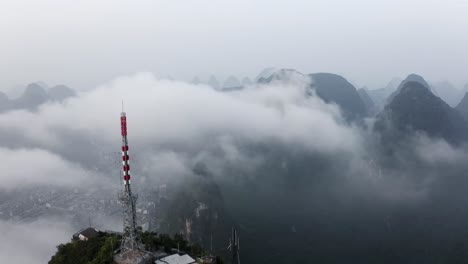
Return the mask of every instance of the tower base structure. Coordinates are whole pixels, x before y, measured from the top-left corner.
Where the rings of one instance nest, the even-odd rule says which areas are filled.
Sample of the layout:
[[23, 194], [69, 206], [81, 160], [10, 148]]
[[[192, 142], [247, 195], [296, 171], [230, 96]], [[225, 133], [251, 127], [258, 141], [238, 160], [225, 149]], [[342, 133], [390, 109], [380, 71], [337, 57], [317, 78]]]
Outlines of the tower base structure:
[[136, 250], [140, 248], [140, 245], [138, 237], [138, 232], [136, 224], [136, 203], [137, 197], [130, 192], [124, 192], [119, 195], [119, 201], [123, 208], [123, 212], [124, 218], [122, 238], [121, 245], [121, 253], [131, 250]]
[[120, 264], [146, 264], [153, 263], [154, 259], [154, 257], [149, 253], [138, 249], [136, 250], [130, 250], [114, 255], [113, 259], [115, 263]]

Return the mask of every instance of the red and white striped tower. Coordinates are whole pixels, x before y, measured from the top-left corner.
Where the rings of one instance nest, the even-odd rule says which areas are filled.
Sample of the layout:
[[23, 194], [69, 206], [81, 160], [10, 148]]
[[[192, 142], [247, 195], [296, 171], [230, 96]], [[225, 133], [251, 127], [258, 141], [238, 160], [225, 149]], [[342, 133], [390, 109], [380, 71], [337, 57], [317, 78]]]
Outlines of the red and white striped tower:
[[129, 191], [130, 187], [130, 181], [131, 177], [129, 171], [130, 173], [129, 158], [129, 150], [127, 136], [127, 130], [126, 113], [122, 111], [120, 121], [121, 125], [122, 147], [121, 146], [122, 154], [122, 165], [123, 165], [122, 169], [124, 186], [125, 186], [125, 191]]
[[136, 204], [137, 196], [133, 195], [131, 191], [130, 185], [131, 175], [130, 177], [129, 154], [129, 150], [127, 136], [127, 126], [126, 113], [122, 111], [120, 121], [121, 125], [122, 147], [121, 146], [122, 154], [122, 172], [124, 185], [124, 189], [120, 196], [120, 201], [123, 206], [124, 210], [124, 221], [121, 250], [121, 254], [129, 250], [134, 250], [140, 248], [137, 241], [138, 239], [136, 219]]

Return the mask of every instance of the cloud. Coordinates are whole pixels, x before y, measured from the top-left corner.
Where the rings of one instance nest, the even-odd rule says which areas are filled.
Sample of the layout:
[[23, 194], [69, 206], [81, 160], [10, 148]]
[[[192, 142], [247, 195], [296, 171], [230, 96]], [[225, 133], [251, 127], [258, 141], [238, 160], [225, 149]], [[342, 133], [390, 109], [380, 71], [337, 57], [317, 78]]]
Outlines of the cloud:
[[[8, 112], [0, 115], [0, 130], [6, 135], [0, 145], [10, 147], [0, 151], [14, 166], [7, 166], [16, 176], [7, 180], [6, 186], [14, 186], [23, 182], [37, 184], [49, 182], [60, 185], [78, 184], [87, 178], [105, 180], [108, 173], [118, 170], [118, 152], [120, 147], [119, 120], [122, 98], [127, 112], [131, 157], [135, 175], [145, 179], [189, 175], [191, 166], [200, 161], [207, 163], [218, 174], [226, 175], [225, 168], [237, 167], [251, 176], [268, 161], [264, 153], [250, 149], [260, 146], [279, 147], [277, 151], [292, 150], [326, 157], [331, 160], [330, 164], [349, 167], [349, 171], [338, 172], [363, 184], [379, 183], [391, 193], [400, 193], [408, 181], [407, 177], [395, 177], [387, 175], [407, 175], [412, 167], [397, 166], [388, 171], [377, 156], [372, 157], [379, 147], [373, 140], [373, 134], [360, 127], [344, 122], [338, 106], [326, 103], [316, 96], [304, 96], [309, 83], [299, 76], [290, 76], [290, 82], [274, 82], [268, 85], [256, 84], [239, 91], [221, 92], [206, 86], [156, 78], [149, 72], [115, 79], [88, 92], [84, 92], [62, 104], [54, 103], [43, 105], [37, 112], [19, 111]], [[427, 164], [433, 161], [463, 159], [459, 152], [440, 140], [430, 145], [430, 140], [414, 142], [418, 154]], [[32, 164], [26, 168], [19, 165], [25, 163]]]
[[44, 185], [67, 187], [74, 187], [79, 186], [84, 187], [93, 185], [99, 182], [99, 175], [95, 172], [87, 171], [76, 164], [65, 160], [59, 156], [43, 149], [16, 149], [0, 148], [0, 158], [2, 162], [0, 165], [0, 170], [5, 172], [0, 177], [2, 184], [0, 184], [0, 189], [4, 191], [14, 190], [20, 188], [26, 188], [31, 186]]
[[[464, 183], [456, 190], [443, 182], [449, 179], [460, 179], [466, 169], [466, 149], [451, 146], [445, 142], [417, 135], [390, 154], [384, 150], [371, 130], [344, 121], [337, 105], [326, 103], [316, 96], [304, 96], [309, 83], [297, 78], [290, 82], [276, 82], [267, 85], [257, 84], [238, 91], [221, 92], [204, 85], [194, 85], [182, 82], [160, 79], [146, 72], [113, 80], [62, 104], [53, 103], [41, 106], [37, 112], [15, 111], [0, 114], [0, 130], [4, 136], [0, 141], [0, 156], [4, 161], [2, 170], [10, 172], [2, 178], [0, 189], [20, 190], [21, 186], [54, 184], [65, 187], [84, 184], [109, 184], [120, 167], [120, 154], [119, 115], [123, 98], [127, 115], [133, 183], [137, 191], [154, 187], [156, 182], [168, 181], [193, 176], [192, 169], [199, 162], [205, 163], [222, 190], [230, 189], [225, 198], [227, 210], [238, 210], [239, 220], [273, 216], [285, 221], [305, 220], [303, 228], [317, 228], [313, 233], [320, 231], [322, 220], [341, 226], [349, 219], [380, 230], [380, 220], [389, 215], [405, 213], [407, 208], [419, 208], [439, 194], [441, 204], [449, 203], [451, 197], [461, 192]], [[426, 216], [435, 213], [427, 206], [421, 209]], [[348, 234], [333, 230], [332, 234], [343, 238]], [[317, 221], [317, 225], [310, 227], [309, 220]], [[278, 207], [285, 211], [284, 215], [278, 215]], [[367, 214], [376, 217], [369, 221]], [[266, 227], [265, 232], [274, 232]], [[236, 193], [242, 193], [242, 200]], [[335, 210], [331, 216], [328, 210]]]
[[[0, 114], [0, 130], [6, 135], [0, 144], [9, 148], [0, 149], [0, 155], [5, 156], [13, 166], [8, 167], [16, 177], [5, 179], [5, 186], [14, 186], [24, 182], [34, 184], [49, 182], [63, 186], [78, 184], [87, 178], [104, 180], [118, 169], [118, 151], [120, 147], [119, 116], [122, 98], [127, 112], [131, 158], [135, 176], [143, 180], [190, 175], [190, 168], [197, 162], [206, 162], [217, 175], [226, 175], [226, 169], [240, 171], [251, 178], [258, 174], [258, 169], [271, 162], [270, 154], [260, 151], [260, 146], [267, 146], [280, 154], [294, 151], [306, 155], [313, 155], [316, 160], [327, 160], [325, 167], [330, 166], [336, 168], [322, 173], [339, 174], [364, 186], [370, 183], [383, 197], [412, 197], [412, 191], [419, 197], [425, 192], [413, 184], [410, 175], [415, 173], [416, 164], [409, 163], [417, 158], [426, 164], [459, 161], [465, 159], [465, 154], [442, 141], [422, 140], [410, 142], [416, 152], [398, 151], [394, 157], [400, 160], [388, 168], [385, 161], [388, 157], [379, 158], [379, 146], [373, 138], [373, 134], [361, 127], [344, 122], [337, 105], [327, 104], [315, 95], [304, 96], [309, 83], [298, 76], [290, 76], [290, 82], [274, 82], [270, 84], [256, 84], [239, 91], [221, 92], [206, 86], [156, 78], [149, 72], [115, 79], [88, 92], [84, 92], [62, 104], [54, 103], [43, 105], [37, 112], [15, 111]], [[286, 168], [288, 162], [278, 159]], [[25, 168], [19, 165], [25, 163], [32, 165]]]
[[[24, 111], [16, 111], [0, 115], [1, 128], [16, 131], [28, 139], [45, 144], [57, 144], [57, 129], [63, 128], [84, 133], [88, 133], [96, 138], [112, 142], [118, 138], [118, 120], [122, 98], [128, 113], [130, 139], [139, 143], [181, 142], [188, 143], [207, 135], [234, 134], [256, 141], [266, 138], [295, 142], [307, 142], [312, 147], [329, 148], [340, 148], [354, 142], [345, 137], [349, 129], [338, 124], [336, 120], [340, 118], [336, 107], [329, 105], [314, 97], [304, 98], [304, 86], [283, 84], [268, 86], [254, 86], [244, 91], [229, 93], [218, 92], [204, 85], [195, 86], [187, 83], [157, 79], [150, 74], [139, 74], [134, 76], [119, 78], [88, 93], [84, 93], [77, 98], [71, 99], [65, 104], [51, 104], [43, 106], [37, 114]], [[327, 139], [327, 144], [321, 144], [323, 139]]]
[[76, 232], [68, 222], [47, 220], [42, 219], [31, 223], [13, 223], [0, 220], [0, 232], [3, 238], [0, 242], [0, 259], [9, 263], [21, 264], [42, 263], [47, 263], [55, 252], [57, 247], [60, 243], [64, 243], [70, 240], [73, 233]]
[[432, 164], [442, 164], [459, 165], [463, 163], [468, 160], [468, 154], [463, 147], [457, 148], [451, 145], [442, 139], [431, 139], [425, 136], [420, 136], [415, 138], [413, 144], [416, 146], [417, 154], [423, 161]]
[[77, 162], [88, 169], [105, 166], [99, 163], [103, 154], [118, 150], [120, 145], [119, 124], [119, 114], [123, 98], [128, 118], [129, 139], [131, 151], [137, 155], [136, 160], [147, 160], [146, 155], [160, 151], [186, 152], [193, 156], [217, 145], [227, 138], [232, 138], [236, 142], [249, 142], [253, 144], [268, 144], [272, 142], [300, 147], [309, 151], [330, 153], [339, 152], [353, 152], [361, 146], [358, 128], [345, 125], [336, 105], [327, 104], [317, 97], [304, 97], [307, 82], [301, 79], [267, 85], [254, 85], [244, 90], [232, 92], [220, 92], [203, 85], [194, 85], [182, 82], [158, 79], [148, 72], [136, 75], [119, 78], [69, 100], [63, 104], [53, 103], [41, 106], [38, 112], [18, 111], [8, 112], [0, 115], [0, 129], [6, 136], [0, 144], [12, 148], [41, 148], [72, 162]]

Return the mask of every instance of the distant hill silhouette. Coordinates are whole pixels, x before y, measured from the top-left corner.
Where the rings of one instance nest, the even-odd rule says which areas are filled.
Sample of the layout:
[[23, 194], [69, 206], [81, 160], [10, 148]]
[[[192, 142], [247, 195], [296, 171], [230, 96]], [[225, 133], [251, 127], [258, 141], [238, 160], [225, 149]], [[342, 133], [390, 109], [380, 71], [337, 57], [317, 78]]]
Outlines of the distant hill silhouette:
[[302, 73], [294, 69], [281, 69], [274, 72], [270, 75], [266, 77], [260, 77], [257, 82], [260, 83], [270, 83], [274, 81], [285, 81], [287, 82], [294, 81], [297, 79], [302, 79], [309, 81], [309, 77]]
[[402, 81], [402, 79], [398, 78], [394, 78], [383, 88], [371, 90], [367, 90], [368, 93], [375, 105], [378, 111], [380, 111], [383, 109], [387, 102], [387, 98], [395, 91], [396, 91], [398, 87]]
[[7, 110], [11, 108], [10, 103], [11, 105], [11, 103], [7, 95], [4, 93], [0, 91], [0, 112], [6, 111]]
[[273, 81], [280, 81], [304, 78], [310, 81], [310, 89], [313, 89], [318, 96], [328, 103], [334, 103], [338, 105], [342, 111], [346, 119], [351, 120], [363, 117], [367, 115], [367, 110], [365, 105], [355, 87], [344, 78], [338, 75], [330, 73], [318, 73], [305, 75], [294, 69], [283, 69], [273, 73], [272, 75], [267, 78], [261, 78], [257, 81], [260, 83], [269, 83]]
[[252, 80], [248, 77], [244, 77], [241, 82], [241, 85], [244, 86], [252, 85], [253, 84]]
[[442, 81], [444, 82], [440, 82], [433, 85], [433, 90], [437, 92], [437, 95], [451, 106], [454, 107], [459, 103], [462, 98], [464, 93], [460, 90], [454, 87], [451, 83], [447, 81]]
[[468, 125], [460, 113], [452, 108], [440, 98], [436, 96], [423, 84], [419, 81], [405, 81], [399, 89], [399, 91], [391, 101], [377, 117], [374, 129], [382, 134], [385, 142], [396, 142], [415, 131], [423, 132], [432, 137], [439, 137], [444, 139], [451, 143], [458, 143], [468, 138]]
[[399, 85], [397, 89], [389, 95], [386, 101], [387, 101], [387, 104], [391, 102], [396, 95], [400, 92], [404, 85], [408, 82], [417, 82], [421, 84], [427, 88], [432, 92], [432, 91], [429, 85], [423, 77], [417, 74], [409, 74]]
[[76, 92], [67, 86], [63, 85], [58, 85], [51, 87], [48, 91], [49, 99], [60, 102], [70, 97], [72, 97], [76, 96]]
[[266, 79], [270, 77], [271, 75], [277, 71], [277, 69], [273, 67], [269, 67], [264, 69], [256, 76], [255, 81], [258, 82], [259, 82], [260, 79]]
[[366, 116], [367, 112], [365, 105], [354, 86], [340, 75], [329, 73], [317, 73], [308, 75], [312, 78], [312, 86], [316, 91], [317, 95], [327, 102], [333, 102], [340, 106], [347, 118], [354, 118]]
[[465, 119], [466, 120], [468, 121], [468, 93], [467, 91], [462, 99], [455, 108]]
[[3, 93], [0, 93], [0, 112], [18, 109], [23, 109], [31, 111], [36, 111], [40, 105], [44, 104], [44, 103], [56, 101], [57, 102], [62, 102], [68, 98], [76, 96], [76, 92], [72, 89], [64, 85], [57, 85], [52, 87], [47, 90], [42, 86], [37, 83], [32, 83], [27, 85], [22, 95], [15, 99], [9, 99], [7, 95]]
[[374, 116], [377, 112], [377, 107], [375, 103], [374, 103], [372, 99], [369, 95], [368, 90], [365, 88], [360, 88], [359, 90], [358, 88], [358, 93], [366, 108], [367, 114], [370, 116]]
[[223, 89], [231, 89], [238, 88], [242, 86], [238, 78], [234, 76], [229, 76], [225, 81], [223, 85]]
[[35, 83], [30, 83], [26, 88], [22, 96], [17, 99], [13, 102], [14, 108], [19, 109], [21, 109], [36, 110], [38, 106], [48, 101], [49, 99], [47, 92], [43, 87]]
[[222, 87], [221, 86], [219, 82], [215, 76], [213, 75], [211, 75], [207, 83], [209, 85], [215, 89], [218, 90]]

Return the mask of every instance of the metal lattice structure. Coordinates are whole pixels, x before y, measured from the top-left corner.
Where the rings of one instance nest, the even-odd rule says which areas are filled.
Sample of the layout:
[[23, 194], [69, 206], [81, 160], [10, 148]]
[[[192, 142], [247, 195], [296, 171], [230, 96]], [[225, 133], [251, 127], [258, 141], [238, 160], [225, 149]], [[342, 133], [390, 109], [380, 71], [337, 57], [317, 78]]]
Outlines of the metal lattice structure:
[[127, 136], [127, 130], [126, 113], [122, 111], [120, 119], [121, 125], [122, 147], [122, 169], [124, 188], [123, 192], [119, 196], [119, 200], [123, 207], [124, 218], [123, 227], [122, 241], [121, 246], [121, 254], [130, 250], [135, 250], [139, 249], [139, 243], [136, 219], [136, 207], [137, 195], [132, 194], [130, 182], [131, 177], [129, 171], [130, 173], [129, 158], [129, 150]]
[[232, 255], [232, 264], [240, 264], [240, 255], [239, 257], [240, 242], [238, 234], [236, 229], [232, 228], [232, 234], [230, 239], [230, 243], [228, 249], [231, 251]]

